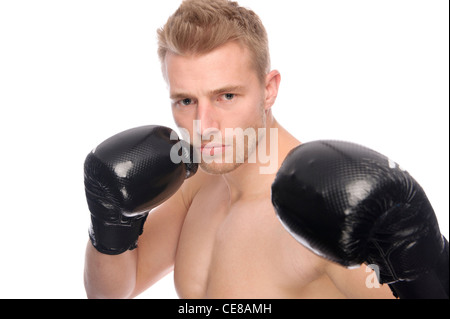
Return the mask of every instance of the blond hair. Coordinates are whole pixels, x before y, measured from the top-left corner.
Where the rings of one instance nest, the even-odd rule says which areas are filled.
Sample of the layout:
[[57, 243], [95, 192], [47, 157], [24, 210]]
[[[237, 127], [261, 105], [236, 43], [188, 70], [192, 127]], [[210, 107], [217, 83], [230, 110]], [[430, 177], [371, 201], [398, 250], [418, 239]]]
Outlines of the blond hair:
[[158, 30], [158, 53], [164, 72], [165, 58], [168, 52], [180, 55], [198, 55], [205, 54], [231, 41], [237, 41], [245, 46], [251, 53], [251, 60], [259, 79], [264, 83], [265, 77], [270, 70], [270, 59], [267, 33], [259, 17], [251, 10], [239, 6], [237, 2], [225, 0], [184, 0], [177, 10], [168, 20], [164, 27]]

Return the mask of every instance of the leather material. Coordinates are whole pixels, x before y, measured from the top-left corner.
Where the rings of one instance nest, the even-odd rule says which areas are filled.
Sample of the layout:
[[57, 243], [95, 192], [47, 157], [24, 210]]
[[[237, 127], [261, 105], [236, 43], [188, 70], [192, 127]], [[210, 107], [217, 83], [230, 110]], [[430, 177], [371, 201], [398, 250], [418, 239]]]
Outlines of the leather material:
[[[377, 266], [380, 274], [379, 283], [411, 282], [425, 273], [434, 272], [438, 263], [445, 251], [445, 240], [441, 234], [436, 217], [423, 189], [412, 177], [397, 164], [377, 152], [356, 144], [339, 141], [317, 141], [303, 144], [292, 150], [283, 163], [272, 186], [272, 201], [278, 216], [285, 228], [301, 243], [317, 254], [347, 267], [355, 267], [364, 263]], [[448, 298], [448, 253], [446, 259], [447, 267], [441, 277], [447, 277], [446, 293]]]
[[[106, 140], [89, 153], [85, 161], [84, 170], [86, 196], [91, 215], [92, 224], [89, 232], [92, 243], [100, 252], [110, 254], [119, 254], [129, 249], [135, 249], [138, 237], [142, 232], [143, 226], [148, 213], [153, 208], [160, 204], [176, 192], [186, 178], [194, 175], [197, 169], [197, 165], [184, 158], [192, 153], [190, 149], [186, 149], [186, 142], [177, 148], [181, 142], [175, 132], [166, 127], [156, 126], [144, 126], [122, 132]], [[171, 154], [174, 149], [178, 150], [183, 161], [176, 163], [172, 161]]]

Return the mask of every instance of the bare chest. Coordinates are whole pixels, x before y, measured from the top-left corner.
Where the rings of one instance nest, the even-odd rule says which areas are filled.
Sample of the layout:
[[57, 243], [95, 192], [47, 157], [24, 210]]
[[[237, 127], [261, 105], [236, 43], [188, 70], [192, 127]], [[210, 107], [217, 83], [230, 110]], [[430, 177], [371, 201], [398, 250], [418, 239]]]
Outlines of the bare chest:
[[285, 298], [296, 297], [303, 288], [321, 276], [316, 264], [316, 257], [300, 245], [286, 232], [277, 219], [269, 198], [253, 201], [239, 202], [231, 207], [219, 193], [206, 197], [200, 196], [194, 200], [186, 218], [179, 241], [174, 272], [177, 291], [181, 298]]

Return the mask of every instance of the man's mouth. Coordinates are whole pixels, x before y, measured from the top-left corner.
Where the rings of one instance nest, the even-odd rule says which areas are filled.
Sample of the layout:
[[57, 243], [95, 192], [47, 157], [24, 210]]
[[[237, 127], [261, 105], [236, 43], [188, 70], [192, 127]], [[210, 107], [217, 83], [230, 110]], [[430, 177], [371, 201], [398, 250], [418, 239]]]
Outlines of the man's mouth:
[[198, 148], [202, 154], [212, 156], [221, 154], [225, 153], [225, 150], [230, 147], [227, 145], [222, 144], [218, 143], [208, 143], [206, 144], [202, 144], [201, 147]]

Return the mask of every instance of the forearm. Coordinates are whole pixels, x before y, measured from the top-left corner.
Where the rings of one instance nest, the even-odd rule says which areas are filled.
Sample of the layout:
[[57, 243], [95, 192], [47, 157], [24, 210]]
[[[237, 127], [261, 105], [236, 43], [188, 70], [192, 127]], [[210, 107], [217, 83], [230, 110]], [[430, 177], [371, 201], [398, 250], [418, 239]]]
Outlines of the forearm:
[[137, 254], [137, 250], [127, 251], [119, 255], [107, 255], [99, 252], [88, 242], [86, 250], [86, 254], [84, 276], [84, 281], [86, 293], [88, 298], [105, 298], [116, 299], [129, 298], [132, 294], [136, 284]]

